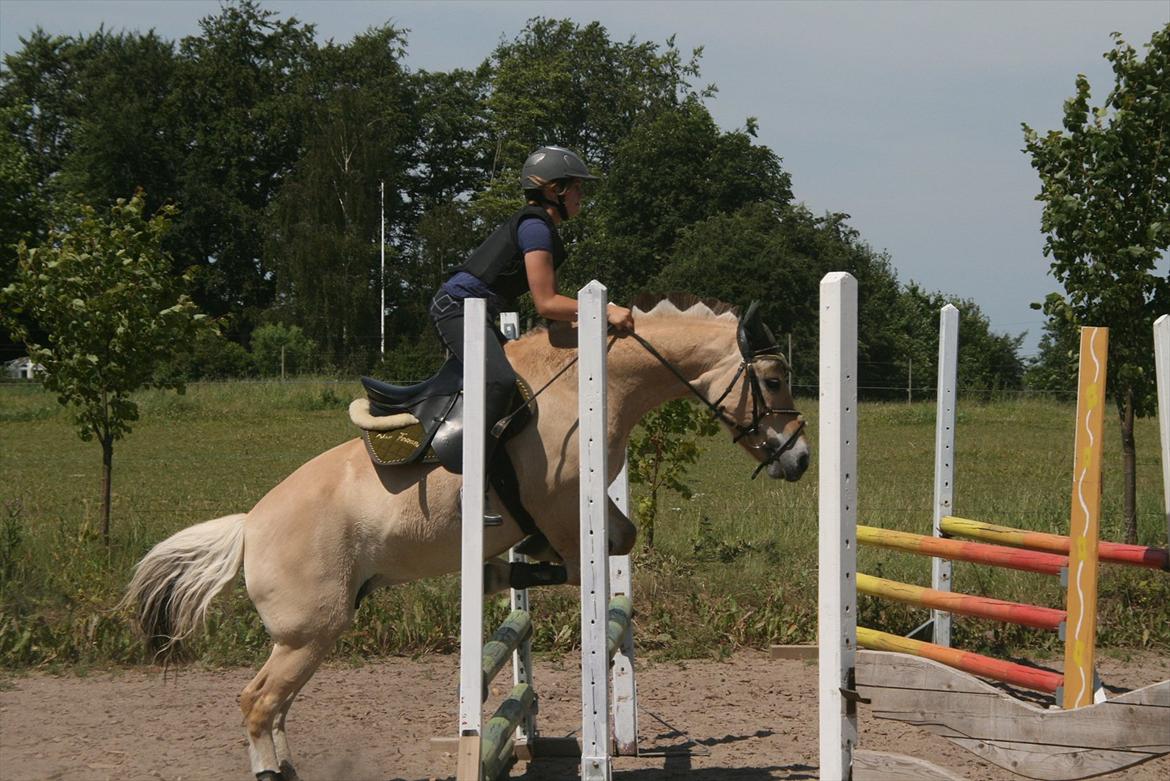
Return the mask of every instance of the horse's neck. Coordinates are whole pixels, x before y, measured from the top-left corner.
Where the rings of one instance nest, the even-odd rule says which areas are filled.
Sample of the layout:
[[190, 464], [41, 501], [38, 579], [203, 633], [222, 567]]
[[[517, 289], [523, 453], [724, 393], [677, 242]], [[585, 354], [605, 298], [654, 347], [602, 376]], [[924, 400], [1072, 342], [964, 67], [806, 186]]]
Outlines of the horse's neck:
[[[736, 362], [734, 343], [735, 324], [724, 321], [678, 317], [645, 318], [638, 322], [638, 332], [685, 378], [708, 399], [712, 399], [712, 381], [721, 376]], [[644, 415], [670, 400], [692, 397], [691, 391], [665, 366], [635, 339], [617, 339], [608, 358], [609, 379], [608, 386], [611, 434], [625, 438]]]

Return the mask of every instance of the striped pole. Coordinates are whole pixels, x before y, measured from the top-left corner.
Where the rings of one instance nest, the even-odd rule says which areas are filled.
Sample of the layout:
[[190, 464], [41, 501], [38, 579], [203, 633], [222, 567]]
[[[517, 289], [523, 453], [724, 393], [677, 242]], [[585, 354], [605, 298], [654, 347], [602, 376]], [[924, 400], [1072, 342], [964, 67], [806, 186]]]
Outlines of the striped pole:
[[857, 627], [858, 646], [875, 650], [903, 653], [933, 660], [962, 671], [1027, 688], [1052, 694], [1061, 686], [1063, 678], [1060, 674], [934, 644], [910, 639], [867, 628]]
[[1067, 558], [1053, 554], [929, 536], [859, 525], [857, 529], [857, 544], [977, 563], [1049, 575], [1059, 575], [1067, 565]]
[[983, 618], [1041, 629], [1057, 630], [1066, 617], [1065, 611], [1056, 609], [922, 587], [858, 573], [856, 582], [859, 593], [944, 612]]
[[1081, 331], [1072, 510], [1070, 539], [1068, 595], [1063, 708], [1070, 709], [1093, 704], [1096, 625], [1096, 615], [1101, 474], [1108, 338], [1108, 328], [1083, 327]]
[[[1070, 550], [1071, 541], [1068, 536], [1019, 529], [952, 516], [942, 519], [941, 527], [943, 532], [949, 535], [1007, 546], [1067, 555]], [[1170, 570], [1170, 552], [1163, 548], [1108, 542], [1098, 542], [1098, 559], [1103, 562], [1165, 570]]]

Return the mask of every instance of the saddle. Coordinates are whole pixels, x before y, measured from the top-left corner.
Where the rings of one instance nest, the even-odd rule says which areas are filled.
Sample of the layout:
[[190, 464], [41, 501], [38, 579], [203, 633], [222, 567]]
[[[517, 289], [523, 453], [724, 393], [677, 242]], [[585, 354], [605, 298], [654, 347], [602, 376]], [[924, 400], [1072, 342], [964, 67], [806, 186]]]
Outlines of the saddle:
[[[399, 386], [368, 377], [360, 378], [367, 398], [355, 400], [350, 407], [350, 418], [363, 432], [363, 441], [372, 460], [381, 467], [419, 463], [438, 463], [454, 473], [461, 473], [463, 421], [462, 364], [457, 358], [449, 358], [434, 376], [418, 384]], [[532, 398], [531, 388], [520, 378], [507, 410], [488, 410], [489, 423], [496, 424], [509, 410], [518, 409], [498, 436], [501, 442], [510, 438], [531, 419], [532, 413], [526, 402]]]

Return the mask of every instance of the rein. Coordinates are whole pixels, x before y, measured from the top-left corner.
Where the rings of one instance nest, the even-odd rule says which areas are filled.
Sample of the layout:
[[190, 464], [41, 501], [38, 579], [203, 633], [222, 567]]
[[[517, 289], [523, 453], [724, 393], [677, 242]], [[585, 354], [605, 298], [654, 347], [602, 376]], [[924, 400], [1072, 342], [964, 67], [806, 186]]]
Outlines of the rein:
[[[749, 358], [746, 354], [737, 371], [722, 394], [713, 402], [709, 400], [664, 356], [647, 340], [634, 331], [625, 335], [631, 337], [690, 390], [693, 395], [706, 406], [713, 417], [723, 422], [736, 431], [732, 443], [739, 443], [745, 436], [758, 435], [760, 422], [774, 414], [793, 414], [799, 416], [799, 411], [793, 408], [773, 408], [766, 405], [754, 364], [756, 359], [764, 357], [775, 358], [787, 367], [787, 361], [775, 345], [752, 353]], [[728, 414], [722, 404], [735, 388], [741, 377], [745, 378], [752, 395], [752, 418], [749, 426], [742, 425]], [[491, 435], [499, 438], [515, 416], [535, 402], [536, 398], [578, 361], [576, 354], [527, 400], [511, 413], [499, 420], [492, 428]], [[768, 466], [776, 461], [797, 443], [806, 422], [800, 417], [798, 429], [778, 448], [770, 449], [765, 441], [748, 447], [755, 450], [765, 450], [768, 454], [752, 473], [753, 480]], [[617, 337], [610, 338], [610, 348]]]
[[[786, 360], [775, 345], [752, 353], [750, 358], [746, 355], [724, 392], [712, 403], [666, 358], [647, 340], [635, 332], [626, 334], [636, 340], [645, 350], [665, 367], [681, 382], [706, 406], [713, 417], [722, 421], [737, 432], [733, 438], [733, 443], [739, 443], [745, 436], [758, 434], [760, 422], [774, 414], [793, 414], [799, 416], [799, 411], [793, 408], [773, 408], [766, 405], [754, 364], [756, 359], [764, 357], [775, 358], [787, 367]], [[735, 388], [742, 375], [750, 388], [752, 399], [752, 419], [750, 425], [742, 425], [729, 415], [721, 404]], [[756, 450], [765, 449], [768, 453], [767, 458], [759, 464], [752, 474], [753, 481], [762, 470], [774, 462], [795, 445], [806, 424], [801, 417], [798, 429], [777, 449], [768, 448], [766, 441], [749, 447]]]

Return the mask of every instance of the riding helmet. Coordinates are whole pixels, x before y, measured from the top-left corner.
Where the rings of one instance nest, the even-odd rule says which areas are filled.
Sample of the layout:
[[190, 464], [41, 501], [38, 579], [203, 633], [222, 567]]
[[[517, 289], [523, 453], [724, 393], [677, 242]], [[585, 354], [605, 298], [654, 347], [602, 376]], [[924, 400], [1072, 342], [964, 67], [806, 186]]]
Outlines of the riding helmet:
[[569, 149], [557, 146], [541, 146], [528, 157], [522, 168], [520, 182], [522, 189], [529, 190], [539, 189], [541, 184], [563, 179], [594, 180], [600, 178], [591, 174], [586, 165], [579, 156]]

